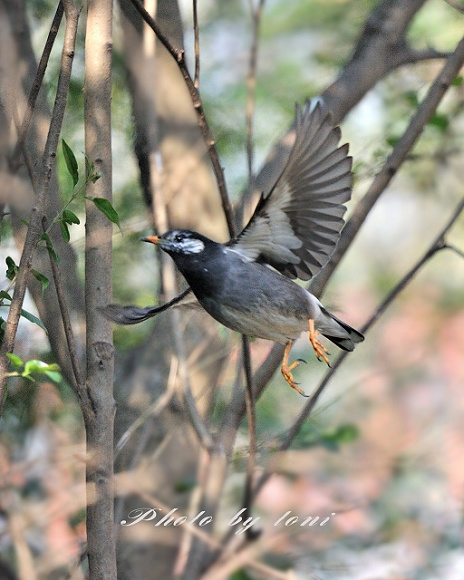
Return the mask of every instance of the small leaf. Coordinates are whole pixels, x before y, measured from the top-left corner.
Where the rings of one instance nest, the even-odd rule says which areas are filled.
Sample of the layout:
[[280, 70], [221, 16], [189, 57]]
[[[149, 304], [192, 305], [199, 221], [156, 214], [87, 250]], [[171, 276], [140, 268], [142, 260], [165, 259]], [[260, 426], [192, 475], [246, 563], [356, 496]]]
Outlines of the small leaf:
[[65, 221], [61, 220], [59, 222], [62, 236], [64, 240], [66, 243], [70, 241], [70, 235], [67, 223]]
[[60, 367], [56, 364], [48, 364], [42, 361], [38, 360], [28, 360], [24, 366], [24, 371], [20, 374], [24, 378], [30, 378], [30, 375], [33, 373], [45, 375], [55, 382], [59, 383], [62, 379], [60, 372]]
[[63, 221], [70, 224], [80, 224], [80, 220], [77, 215], [73, 212], [67, 209], [66, 208], [63, 212], [62, 217]]
[[120, 221], [118, 213], [116, 211], [113, 207], [111, 203], [106, 198], [92, 197], [89, 196], [85, 198], [92, 201], [95, 205], [110, 221], [118, 226], [121, 231]]
[[13, 299], [11, 297], [6, 291], [2, 290], [0, 292], [0, 300], [2, 300], [6, 299], [10, 301]]
[[449, 120], [448, 116], [439, 113], [435, 113], [431, 118], [428, 123], [428, 124], [437, 128], [438, 129], [443, 132], [447, 129], [449, 124]]
[[62, 145], [63, 153], [68, 171], [71, 176], [74, 187], [78, 183], [79, 179], [78, 163], [72, 150], [63, 138], [62, 140]]
[[44, 371], [44, 374], [50, 378], [53, 382], [57, 383], [61, 383], [62, 381], [62, 377], [60, 373], [59, 372], [49, 371], [45, 370], [47, 371]]
[[89, 182], [94, 183], [101, 177], [100, 173], [96, 172], [94, 163], [93, 163], [89, 160], [87, 156], [85, 156], [85, 164], [86, 178], [86, 182]]
[[23, 378], [33, 373], [34, 372], [43, 373], [44, 369], [44, 368], [48, 366], [45, 362], [38, 360], [34, 360], [34, 359], [26, 362], [24, 366], [24, 370], [22, 374]]
[[390, 146], [394, 148], [397, 143], [399, 139], [399, 137], [397, 136], [390, 136], [386, 138], [386, 143]]
[[23, 365], [23, 361], [19, 356], [12, 353], [7, 353], [7, 356], [10, 360], [13, 365], [13, 366], [17, 368], [22, 366]]
[[49, 284], [49, 280], [46, 276], [34, 269], [31, 269], [31, 272], [34, 276], [42, 285], [42, 294], [48, 286]]
[[44, 325], [41, 320], [32, 314], [27, 311], [23, 309], [21, 309], [21, 316], [33, 323], [36, 324], [44, 330], [47, 335], [48, 333], [46, 328]]
[[406, 99], [413, 107], [417, 107], [419, 105], [419, 101], [418, 97], [417, 92], [413, 91], [408, 91], [404, 94]]
[[6, 276], [10, 281], [14, 279], [18, 271], [18, 267], [14, 261], [10, 256], [6, 256], [6, 261], [7, 269]]
[[461, 87], [463, 84], [463, 77], [459, 75], [452, 80], [451, 86], [457, 87]]

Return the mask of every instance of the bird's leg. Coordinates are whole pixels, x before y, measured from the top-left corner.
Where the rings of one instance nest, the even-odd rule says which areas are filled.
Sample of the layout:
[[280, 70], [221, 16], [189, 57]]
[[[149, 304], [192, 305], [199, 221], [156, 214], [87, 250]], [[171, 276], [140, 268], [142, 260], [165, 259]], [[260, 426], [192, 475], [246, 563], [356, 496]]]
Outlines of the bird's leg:
[[307, 396], [297, 385], [297, 383], [295, 382], [291, 371], [299, 365], [301, 361], [300, 360], [296, 360], [289, 365], [288, 363], [290, 350], [292, 345], [292, 340], [286, 343], [283, 360], [281, 368], [282, 375], [288, 384], [301, 395]]
[[319, 333], [315, 328], [313, 319], [309, 319], [309, 339], [312, 346], [318, 359], [319, 360], [323, 359], [329, 367], [330, 366], [330, 362], [326, 354], [328, 351], [326, 347], [317, 339]]

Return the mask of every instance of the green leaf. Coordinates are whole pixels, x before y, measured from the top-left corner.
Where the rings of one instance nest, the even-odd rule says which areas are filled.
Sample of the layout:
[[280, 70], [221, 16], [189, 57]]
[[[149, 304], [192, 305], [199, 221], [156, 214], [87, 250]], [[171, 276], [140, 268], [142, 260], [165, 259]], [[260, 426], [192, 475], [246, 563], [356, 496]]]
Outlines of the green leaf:
[[45, 375], [55, 382], [61, 382], [62, 379], [60, 371], [60, 367], [56, 364], [48, 364], [42, 361], [38, 360], [28, 360], [24, 366], [24, 371], [20, 374], [24, 378], [29, 378], [32, 373], [40, 374]]
[[461, 87], [463, 84], [463, 77], [459, 75], [452, 80], [451, 86], [457, 87]]
[[13, 299], [11, 297], [6, 291], [2, 290], [0, 292], [0, 300], [2, 300], [6, 299], [10, 301]]
[[406, 99], [413, 107], [417, 108], [418, 104], [419, 106], [419, 101], [418, 97], [417, 92], [413, 91], [408, 91], [404, 94]]
[[31, 269], [31, 272], [34, 276], [42, 285], [42, 294], [48, 286], [49, 284], [49, 280], [46, 276], [34, 269]]
[[332, 431], [324, 433], [320, 436], [319, 443], [324, 447], [332, 451], [337, 451], [340, 445], [350, 443], [358, 438], [359, 432], [358, 428], [352, 424], [347, 424], [339, 426]]
[[44, 362], [39, 360], [34, 360], [34, 359], [26, 362], [24, 366], [24, 370], [22, 374], [23, 378], [24, 377], [33, 373], [43, 373], [46, 367], [48, 367], [47, 363]]
[[118, 226], [121, 231], [119, 216], [115, 209], [113, 208], [112, 204], [108, 200], [104, 198], [94, 197], [87, 196], [86, 199], [92, 201], [95, 205], [110, 221]]
[[438, 113], [435, 113], [431, 118], [427, 124], [433, 126], [443, 132], [448, 128], [449, 124], [449, 117], [446, 115]]
[[7, 256], [5, 261], [7, 266], [6, 276], [10, 281], [14, 279], [18, 271], [18, 267], [14, 261], [10, 256]]
[[23, 309], [21, 309], [21, 316], [23, 317], [32, 323], [33, 323], [37, 325], [44, 330], [47, 335], [48, 333], [46, 328], [44, 325], [41, 320], [32, 314], [27, 311]]
[[65, 221], [61, 220], [59, 222], [62, 236], [65, 242], [69, 242], [70, 240], [70, 235], [67, 223]]
[[90, 162], [90, 161], [86, 155], [85, 158], [85, 164], [86, 178], [86, 182], [89, 182], [94, 183], [101, 177], [100, 173], [96, 172], [94, 163]]
[[251, 576], [250, 576], [243, 570], [239, 570], [235, 572], [230, 576], [230, 580], [251, 580]]
[[394, 148], [397, 143], [399, 139], [399, 137], [397, 136], [390, 136], [386, 138], [386, 143], [390, 146]]
[[22, 366], [23, 365], [23, 361], [19, 356], [12, 353], [7, 353], [7, 356], [10, 360], [13, 365], [13, 366], [17, 368]]
[[80, 220], [77, 215], [73, 212], [67, 209], [66, 208], [63, 212], [62, 217], [63, 221], [69, 224], [80, 224]]
[[62, 377], [60, 373], [59, 372], [49, 371], [45, 370], [47, 371], [44, 371], [44, 374], [50, 378], [53, 382], [57, 383], [61, 383], [62, 379]]
[[79, 179], [78, 163], [72, 150], [63, 138], [62, 140], [62, 147], [63, 153], [68, 171], [71, 176], [74, 187], [78, 183]]

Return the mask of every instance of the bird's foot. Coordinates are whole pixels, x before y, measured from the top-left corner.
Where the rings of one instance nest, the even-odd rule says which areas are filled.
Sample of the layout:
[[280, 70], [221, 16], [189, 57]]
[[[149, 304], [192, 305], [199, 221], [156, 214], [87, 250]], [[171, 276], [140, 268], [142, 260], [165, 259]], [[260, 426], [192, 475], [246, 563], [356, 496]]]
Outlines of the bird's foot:
[[309, 339], [318, 360], [324, 360], [330, 368], [330, 362], [326, 354], [330, 354], [328, 350], [318, 339], [319, 332], [314, 328], [314, 320], [309, 319]]
[[288, 365], [284, 362], [281, 367], [281, 371], [284, 378], [291, 388], [295, 389], [301, 396], [308, 397], [298, 386], [294, 379], [291, 371], [295, 368], [299, 366], [300, 362], [306, 362], [301, 359], [299, 359]]

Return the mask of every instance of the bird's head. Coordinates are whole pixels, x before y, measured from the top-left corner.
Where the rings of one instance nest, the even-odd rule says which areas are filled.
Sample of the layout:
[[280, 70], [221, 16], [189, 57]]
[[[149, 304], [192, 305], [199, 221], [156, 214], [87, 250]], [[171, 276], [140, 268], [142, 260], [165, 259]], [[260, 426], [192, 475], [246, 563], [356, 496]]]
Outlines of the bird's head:
[[151, 236], [142, 238], [142, 241], [152, 243], [159, 246], [164, 251], [174, 257], [180, 256], [198, 255], [205, 251], [206, 244], [214, 242], [195, 232], [187, 230], [171, 230], [160, 236]]

